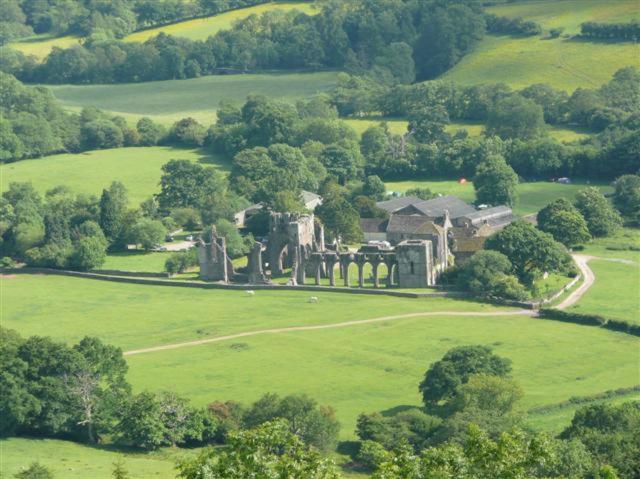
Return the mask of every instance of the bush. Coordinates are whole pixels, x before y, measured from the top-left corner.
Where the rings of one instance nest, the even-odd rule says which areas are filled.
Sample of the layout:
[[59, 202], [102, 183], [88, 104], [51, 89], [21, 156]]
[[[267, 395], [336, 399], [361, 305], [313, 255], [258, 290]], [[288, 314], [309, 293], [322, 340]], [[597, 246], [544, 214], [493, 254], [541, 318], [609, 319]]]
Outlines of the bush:
[[1, 258], [0, 261], [0, 267], [5, 268], [14, 268], [16, 265], [15, 261], [10, 257], [6, 256]]
[[380, 443], [370, 440], [366, 440], [361, 442], [359, 450], [356, 457], [357, 461], [362, 465], [362, 467], [370, 471], [376, 470], [380, 465], [388, 459], [389, 455], [385, 448]]
[[586, 325], [599, 326], [603, 326], [608, 322], [603, 316], [569, 312], [556, 309], [545, 309], [547, 308], [539, 310], [539, 317], [547, 319], [553, 319], [559, 321], [572, 323]]
[[188, 251], [173, 254], [165, 261], [165, 269], [170, 275], [182, 273], [191, 267], [198, 266], [197, 252], [195, 248]]

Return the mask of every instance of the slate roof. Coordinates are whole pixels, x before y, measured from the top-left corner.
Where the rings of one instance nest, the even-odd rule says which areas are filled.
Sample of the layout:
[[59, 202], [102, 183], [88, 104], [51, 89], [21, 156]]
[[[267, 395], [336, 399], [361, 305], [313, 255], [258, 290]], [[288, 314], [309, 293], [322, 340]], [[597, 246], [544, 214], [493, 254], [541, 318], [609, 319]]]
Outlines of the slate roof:
[[321, 199], [321, 196], [312, 192], [311, 192], [304, 190], [301, 193], [301, 198], [304, 204], [306, 205], [316, 200]]
[[434, 224], [432, 220], [423, 216], [415, 216], [397, 215], [393, 214], [390, 219], [387, 228], [387, 233], [418, 234], [439, 234], [444, 230], [438, 225]]
[[424, 201], [419, 198], [414, 196], [404, 197], [394, 198], [390, 200], [381, 201], [376, 203], [376, 206], [389, 212], [393, 212], [394, 211], [412, 204]]
[[475, 207], [454, 196], [447, 195], [429, 200], [424, 200], [411, 205], [426, 216], [435, 217], [442, 217], [447, 210], [451, 219], [470, 214], [476, 212]]
[[461, 215], [465, 218], [469, 219], [473, 223], [486, 221], [497, 218], [512, 215], [512, 210], [507, 206], [503, 205], [481, 210], [477, 210], [472, 213]]
[[360, 218], [360, 224], [361, 228], [364, 233], [383, 233], [387, 231], [387, 227], [389, 220], [380, 218]]

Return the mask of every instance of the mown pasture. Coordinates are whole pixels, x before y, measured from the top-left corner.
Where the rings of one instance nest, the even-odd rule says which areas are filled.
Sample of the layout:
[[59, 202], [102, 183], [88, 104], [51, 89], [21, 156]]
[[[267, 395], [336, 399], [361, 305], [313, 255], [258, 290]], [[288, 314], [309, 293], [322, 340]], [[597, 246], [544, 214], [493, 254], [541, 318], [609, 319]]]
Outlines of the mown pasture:
[[[24, 335], [38, 334], [49, 335], [58, 340], [77, 341], [87, 334], [96, 335], [127, 350], [269, 328], [314, 324], [323, 324], [401, 314], [435, 311], [495, 311], [501, 308], [473, 302], [441, 298], [408, 299], [392, 297], [297, 291], [257, 291], [254, 297], [237, 290], [210, 290], [159, 286], [133, 285], [64, 277], [32, 275], [16, 275], [3, 281], [3, 303], [1, 309], [4, 327], [16, 329]], [[311, 295], [319, 297], [319, 305], [308, 302]], [[52, 317], [51, 311], [58, 311]]]
[[305, 3], [298, 1], [278, 1], [230, 11], [208, 17], [183, 21], [160, 27], [134, 32], [123, 39], [129, 42], [143, 42], [162, 33], [187, 38], [193, 40], [204, 40], [222, 30], [230, 29], [236, 21], [243, 19], [251, 15], [260, 15], [266, 12], [297, 10], [309, 14], [314, 14], [317, 10], [312, 3]]
[[[438, 314], [330, 329], [256, 335], [197, 346], [129, 356], [129, 379], [137, 390], [159, 390], [170, 389], [191, 398], [198, 405], [217, 399], [253, 400], [268, 390], [284, 394], [301, 391], [335, 407], [343, 426], [343, 438], [352, 437], [357, 413], [419, 403], [417, 384], [426, 367], [451, 347], [466, 344], [487, 344], [514, 361], [514, 376], [521, 382], [527, 394], [523, 405], [527, 408], [560, 402], [574, 395], [588, 395], [637, 384], [637, 364], [629, 360], [637, 352], [638, 338], [595, 328], [517, 316], [447, 316]], [[89, 333], [128, 350], [223, 336], [239, 332], [303, 325], [320, 325], [409, 313], [431, 313], [441, 311], [489, 312], [506, 309], [489, 305], [449, 299], [409, 299], [333, 293], [313, 293], [320, 302], [308, 303], [309, 292], [282, 291], [278, 292], [257, 291], [254, 297], [242, 291], [206, 290], [121, 284], [65, 277], [18, 275], [3, 281], [3, 324], [25, 335], [41, 334], [72, 343]]]
[[141, 202], [159, 191], [159, 183], [162, 165], [173, 159], [185, 159], [216, 167], [225, 173], [229, 167], [229, 162], [222, 157], [212, 154], [204, 149], [197, 149], [162, 147], [133, 147], [105, 150], [98, 150], [75, 154], [62, 154], [0, 165], [0, 190], [5, 191], [11, 182], [31, 182], [41, 194], [58, 185], [65, 185], [71, 188], [74, 192], [98, 195], [113, 181], [120, 181], [127, 187], [131, 206], [137, 206]]
[[597, 279], [576, 305], [570, 308], [570, 311], [602, 315], [607, 318], [624, 320], [640, 324], [640, 265], [637, 261], [640, 257], [636, 252], [636, 262], [627, 259], [630, 263], [624, 263], [610, 259], [606, 260], [592, 259], [588, 264]]
[[159, 81], [140, 83], [104, 85], [52, 85], [48, 86], [64, 107], [77, 110], [85, 106], [94, 106], [113, 113], [121, 115], [133, 121], [142, 116], [148, 116], [157, 121], [169, 126], [174, 122], [186, 117], [192, 117], [207, 126], [215, 121], [215, 112], [221, 100], [228, 100], [239, 103], [243, 103], [249, 94], [258, 94], [293, 102], [298, 99], [332, 88], [336, 84], [337, 72], [310, 73], [254, 74], [209, 76], [192, 79]]
[[23, 53], [30, 56], [34, 56], [39, 60], [43, 60], [51, 51], [54, 47], [61, 48], [70, 48], [80, 44], [80, 38], [74, 36], [52, 37], [47, 34], [42, 34], [24, 39], [18, 42], [14, 42], [9, 44], [10, 47]]
[[[406, 133], [408, 124], [407, 120], [395, 119], [378, 119], [374, 118], [362, 119], [354, 119], [351, 118], [343, 120], [348, 124], [360, 135], [368, 128], [378, 125], [382, 122], [386, 123], [391, 133], [396, 134], [402, 134]], [[548, 125], [547, 129], [550, 136], [555, 139], [562, 142], [571, 142], [580, 140], [588, 137], [589, 132], [577, 129]], [[461, 130], [465, 130], [470, 137], [477, 137], [482, 135], [485, 129], [484, 125], [480, 123], [468, 122], [452, 122], [446, 126], [446, 131], [452, 135]]]
[[[520, 17], [540, 23], [545, 31], [542, 36], [523, 38], [487, 35], [473, 52], [464, 57], [459, 64], [445, 74], [443, 78], [467, 85], [485, 83], [505, 83], [515, 88], [522, 88], [535, 83], [546, 83], [554, 87], [571, 92], [579, 87], [596, 88], [609, 80], [614, 72], [621, 68], [637, 64], [640, 48], [636, 43], [621, 43], [586, 42], [572, 37], [579, 32], [580, 24], [587, 21], [610, 22], [627, 22], [640, 16], [636, 0], [618, 0], [614, 2], [604, 2], [600, 0], [550, 0], [536, 1], [532, 0], [491, 7], [486, 10], [499, 15], [510, 17]], [[564, 27], [563, 35], [558, 38], [548, 38], [547, 29]]]

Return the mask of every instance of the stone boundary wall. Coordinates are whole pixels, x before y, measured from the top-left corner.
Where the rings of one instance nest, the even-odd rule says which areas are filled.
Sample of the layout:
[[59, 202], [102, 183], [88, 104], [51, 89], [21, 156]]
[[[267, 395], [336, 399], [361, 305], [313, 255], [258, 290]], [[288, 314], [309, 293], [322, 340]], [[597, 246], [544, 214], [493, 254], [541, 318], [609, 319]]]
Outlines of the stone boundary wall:
[[[305, 285], [274, 285], [232, 284], [161, 279], [156, 276], [145, 277], [139, 276], [134, 276], [132, 272], [122, 272], [112, 275], [101, 272], [85, 272], [47, 268], [26, 267], [22, 268], [0, 268], [0, 273], [9, 274], [49, 274], [76, 277], [131, 284], [182, 287], [205, 289], [252, 290], [284, 290], [376, 295], [410, 298], [429, 298], [442, 297], [468, 299], [480, 302], [497, 305], [518, 307], [534, 310], [538, 309], [541, 303], [535, 302], [518, 301], [498, 298], [478, 298], [466, 292], [458, 291], [445, 291], [420, 293], [416, 292], [398, 291], [391, 289], [383, 289]], [[160, 273], [146, 273], [146, 275], [155, 275]]]
[[100, 275], [117, 276], [133, 277], [146, 278], [168, 278], [169, 274], [166, 272], [140, 272], [134, 271], [112, 270], [104, 270], [92, 270], [91, 273]]
[[[267, 285], [233, 284], [187, 281], [136, 277], [129, 275], [109, 275], [98, 272], [85, 272], [44, 268], [27, 267], [23, 268], [1, 268], [0, 272], [4, 274], [50, 274], [132, 284], [210, 289], [247, 290], [284, 290], [357, 294], [380, 295], [411, 298], [433, 297], [474, 298], [469, 294], [462, 292], [451, 292], [447, 291], [419, 293], [378, 289], [356, 288], [322, 286], [306, 285], [291, 286], [287, 285]], [[526, 308], [529, 303], [517, 304]]]

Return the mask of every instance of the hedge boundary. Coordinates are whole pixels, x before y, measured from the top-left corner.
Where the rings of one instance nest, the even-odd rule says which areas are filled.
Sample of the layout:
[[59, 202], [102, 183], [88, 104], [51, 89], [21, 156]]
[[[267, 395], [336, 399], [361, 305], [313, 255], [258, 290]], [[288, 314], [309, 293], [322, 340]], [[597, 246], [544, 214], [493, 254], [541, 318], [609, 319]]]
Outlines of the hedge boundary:
[[532, 408], [527, 411], [528, 414], [542, 414], [567, 408], [578, 405], [587, 404], [592, 402], [625, 396], [635, 393], [640, 393], [640, 385], [624, 388], [620, 388], [613, 390], [608, 390], [604, 392], [586, 396], [571, 396], [568, 400], [553, 404]]
[[538, 313], [539, 318], [584, 325], [601, 327], [613, 331], [620, 332], [640, 337], [640, 324], [635, 324], [627, 321], [607, 318], [599, 315], [578, 313], [549, 308], [541, 308]]

